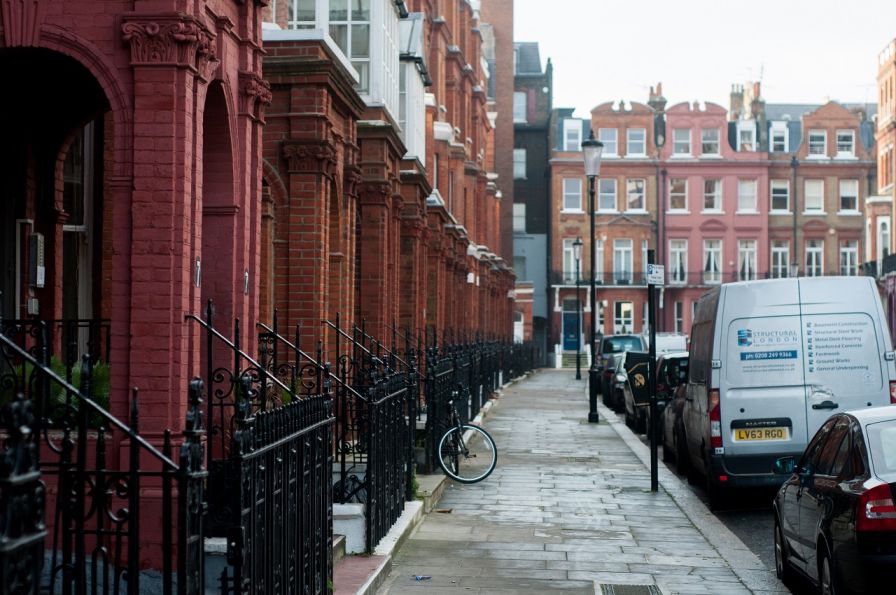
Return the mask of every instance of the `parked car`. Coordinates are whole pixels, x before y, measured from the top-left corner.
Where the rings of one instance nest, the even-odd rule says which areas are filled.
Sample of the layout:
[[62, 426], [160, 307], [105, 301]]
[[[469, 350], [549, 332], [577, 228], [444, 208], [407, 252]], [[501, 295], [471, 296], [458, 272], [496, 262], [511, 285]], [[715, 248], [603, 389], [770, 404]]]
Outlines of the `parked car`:
[[[602, 379], [604, 377], [603, 373], [609, 356], [631, 350], [643, 350], [647, 348], [646, 343], [641, 335], [629, 334], [620, 334], [616, 335], [604, 335], [599, 338], [598, 346], [596, 350], [595, 367]], [[601, 381], [600, 388], [604, 396], [603, 390], [607, 387], [605, 383]], [[606, 405], [607, 400], [605, 397], [604, 401]]]
[[605, 405], [616, 411], [621, 411], [620, 402], [618, 396], [614, 389], [616, 371], [623, 360], [626, 352], [617, 353], [609, 354], [605, 360], [604, 366], [600, 375], [602, 399]]
[[777, 577], [787, 581], [795, 569], [818, 585], [823, 594], [838, 594], [847, 590], [863, 593], [881, 593], [893, 590], [893, 574], [896, 569], [896, 422], [896, 407], [883, 406], [837, 414], [828, 419], [815, 434], [799, 461], [791, 456], [780, 458], [774, 464], [775, 472], [791, 475], [780, 488], [774, 500], [774, 537]]
[[[663, 460], [670, 461], [674, 452], [674, 432], [675, 418], [680, 412], [684, 402], [684, 394], [680, 397], [676, 405], [673, 401], [677, 388], [686, 383], [687, 378], [689, 357], [687, 351], [674, 351], [658, 356], [656, 379], [658, 428], [659, 434], [657, 442], [663, 446]], [[671, 448], [667, 444], [667, 416], [671, 423], [668, 431]], [[648, 406], [646, 414], [647, 427], [650, 428], [650, 411]]]
[[[664, 353], [673, 352], [687, 351], [688, 347], [688, 335], [678, 332], [657, 332], [655, 335], [655, 352], [658, 356]], [[644, 337], [645, 343], [649, 343], [649, 336], [645, 334]]]
[[683, 430], [692, 480], [698, 475], [705, 477], [711, 507], [720, 505], [728, 488], [780, 485], [780, 477], [770, 472], [773, 461], [782, 456], [799, 456], [814, 433], [835, 409], [846, 410], [889, 404], [896, 395], [896, 360], [875, 279], [868, 277], [821, 277], [780, 279], [723, 284], [700, 298], [692, 328], [687, 391], [682, 412]]
[[638, 351], [628, 351], [623, 364], [624, 378], [625, 382], [621, 384], [619, 389], [626, 425], [637, 433], [644, 433], [646, 429], [646, 413], [647, 405], [644, 401], [648, 394], [647, 385], [648, 378], [647, 369], [649, 358], [649, 353]]
[[617, 360], [612, 379], [612, 400], [614, 412], [624, 412], [625, 408], [625, 392], [629, 383], [629, 378], [626, 363], [629, 358], [630, 350], [621, 354], [614, 356]]

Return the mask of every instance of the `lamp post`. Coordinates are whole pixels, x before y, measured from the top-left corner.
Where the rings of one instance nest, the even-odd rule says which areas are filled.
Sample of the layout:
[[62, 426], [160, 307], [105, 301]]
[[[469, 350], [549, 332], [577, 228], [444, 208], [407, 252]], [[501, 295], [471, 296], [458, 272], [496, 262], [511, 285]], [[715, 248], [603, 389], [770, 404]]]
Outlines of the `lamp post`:
[[582, 330], [582, 306], [580, 296], [580, 284], [581, 276], [580, 271], [581, 253], [583, 243], [581, 237], [578, 237], [573, 243], [574, 256], [575, 260], [576, 282], [577, 318], [576, 365], [576, 380], [581, 380], [581, 364], [580, 360], [581, 356]]
[[599, 380], [597, 365], [596, 340], [596, 325], [598, 313], [596, 305], [596, 287], [595, 272], [597, 268], [596, 264], [595, 209], [595, 180], [599, 177], [603, 143], [595, 139], [592, 129], [587, 140], [583, 141], [582, 146], [585, 174], [589, 182], [589, 205], [590, 233], [591, 293], [590, 297], [591, 313], [590, 347], [591, 359], [591, 365], [589, 371], [589, 410], [588, 419], [589, 423], [597, 423], [599, 419], [597, 408], [597, 392]]

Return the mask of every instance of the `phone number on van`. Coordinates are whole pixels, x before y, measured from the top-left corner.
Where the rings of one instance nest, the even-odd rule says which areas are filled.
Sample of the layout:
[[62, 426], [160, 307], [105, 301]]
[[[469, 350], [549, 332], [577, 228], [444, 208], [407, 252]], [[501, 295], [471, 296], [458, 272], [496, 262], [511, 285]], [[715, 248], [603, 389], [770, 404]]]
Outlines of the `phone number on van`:
[[778, 350], [776, 351], [750, 352], [744, 352], [740, 354], [741, 361], [766, 360], [791, 359], [797, 359], [797, 350]]

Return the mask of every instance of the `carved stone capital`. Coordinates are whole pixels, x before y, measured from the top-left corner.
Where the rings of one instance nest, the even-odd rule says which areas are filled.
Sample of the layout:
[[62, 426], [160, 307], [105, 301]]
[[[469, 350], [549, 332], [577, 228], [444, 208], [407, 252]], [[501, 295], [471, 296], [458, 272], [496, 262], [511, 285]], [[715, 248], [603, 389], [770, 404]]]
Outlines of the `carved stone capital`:
[[350, 196], [357, 197], [358, 189], [358, 185], [361, 183], [362, 177], [361, 171], [359, 167], [355, 165], [345, 165], [343, 172], [343, 184], [344, 194]]
[[391, 206], [392, 199], [394, 194], [392, 182], [384, 180], [369, 180], [361, 182], [358, 193], [362, 203], [369, 204], [377, 204], [387, 206]]
[[191, 17], [175, 14], [142, 17], [126, 18], [122, 26], [122, 39], [130, 44], [132, 66], [159, 65], [167, 65], [192, 68], [205, 80], [209, 80], [219, 63], [216, 57], [214, 35], [197, 20]]
[[32, 0], [5, 0], [0, 13], [2, 17], [3, 37], [4, 45], [8, 47], [25, 46], [39, 46], [40, 28], [43, 23], [46, 3]]
[[241, 91], [240, 100], [240, 113], [248, 114], [259, 119], [263, 119], [265, 108], [272, 102], [272, 95], [270, 83], [255, 73], [246, 71], [239, 71], [239, 82]]
[[334, 175], [337, 161], [335, 149], [327, 143], [296, 142], [286, 141], [282, 147], [282, 155], [287, 161], [287, 170], [291, 173], [317, 173], [332, 179]]

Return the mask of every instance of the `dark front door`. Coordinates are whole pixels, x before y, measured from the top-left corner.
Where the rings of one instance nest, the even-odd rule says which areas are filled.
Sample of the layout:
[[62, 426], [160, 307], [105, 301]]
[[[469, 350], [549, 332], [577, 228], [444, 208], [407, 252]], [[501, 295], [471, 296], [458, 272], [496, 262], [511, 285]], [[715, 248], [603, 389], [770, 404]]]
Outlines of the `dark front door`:
[[575, 351], [579, 348], [578, 344], [579, 326], [578, 314], [574, 312], [563, 312], [563, 349], [566, 351]]

